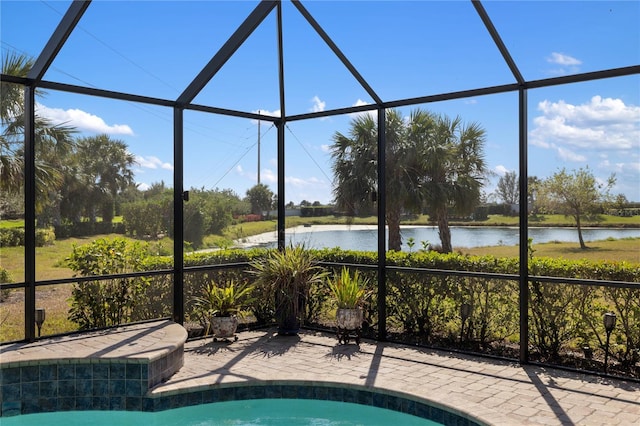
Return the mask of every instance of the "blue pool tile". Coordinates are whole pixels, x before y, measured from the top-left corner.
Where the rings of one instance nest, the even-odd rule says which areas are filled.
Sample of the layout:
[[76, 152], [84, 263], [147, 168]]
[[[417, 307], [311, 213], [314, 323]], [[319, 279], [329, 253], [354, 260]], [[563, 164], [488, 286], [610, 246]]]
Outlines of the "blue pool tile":
[[109, 393], [109, 381], [107, 380], [93, 380], [92, 383], [92, 395], [95, 397], [107, 396]]
[[259, 387], [254, 387], [250, 386], [244, 387], [245, 386], [236, 388], [236, 393], [235, 398], [238, 400], [255, 399], [259, 398], [264, 397], [264, 390]]
[[83, 380], [92, 380], [93, 378], [93, 368], [91, 364], [80, 364], [76, 365], [76, 379]]
[[126, 388], [126, 384], [125, 380], [113, 380], [113, 379], [109, 381], [109, 394], [110, 396], [119, 397], [124, 397], [125, 395]]
[[98, 364], [92, 364], [92, 370], [93, 380], [108, 380], [109, 378], [109, 364], [100, 363]]
[[84, 379], [86, 380], [76, 380], [76, 395], [79, 396], [86, 397], [84, 396], [89, 397], [93, 395], [93, 382], [92, 380], [88, 380]]
[[6, 385], [16, 384], [21, 382], [21, 373], [20, 368], [0, 368], [1, 384]]
[[372, 392], [372, 406], [380, 408], [387, 408], [387, 401], [388, 403], [387, 395], [380, 393], [376, 392]]
[[53, 412], [57, 410], [57, 407], [58, 403], [57, 398], [39, 398], [38, 401], [38, 412]]
[[140, 397], [126, 397], [125, 400], [126, 410], [129, 411], [141, 411], [142, 409], [142, 398]]
[[125, 410], [126, 405], [125, 398], [121, 396], [111, 396], [109, 399], [109, 410], [113, 411], [120, 410]]
[[204, 404], [208, 404], [211, 402], [218, 402], [220, 399], [220, 390], [218, 389], [209, 389], [202, 391], [202, 403]]
[[131, 364], [126, 364], [125, 371], [126, 379], [129, 380], [139, 380], [142, 378], [141, 374], [141, 370], [142, 364], [135, 364], [129, 363]]
[[23, 383], [26, 382], [35, 382], [39, 381], [39, 366], [35, 365], [31, 366], [26, 366], [21, 369], [21, 380]]
[[76, 384], [75, 380], [60, 380], [58, 383], [58, 393], [59, 397], [75, 397], [76, 393]]
[[55, 364], [51, 364], [49, 365], [41, 365], [39, 369], [39, 381], [53, 381], [58, 379], [58, 366]]
[[358, 391], [355, 389], [350, 389], [347, 388], [343, 389], [343, 397], [342, 401], [352, 403], [357, 403], [358, 399]]
[[141, 396], [144, 392], [142, 389], [141, 382], [138, 380], [126, 380], [125, 383], [125, 394], [123, 394], [127, 397], [137, 397]]
[[333, 388], [333, 387], [328, 389], [327, 400], [334, 401], [344, 401], [343, 390], [342, 388]]
[[142, 411], [147, 412], [155, 412], [156, 410], [156, 403], [157, 399], [151, 398], [142, 398]]
[[439, 423], [444, 424], [445, 419], [444, 417], [446, 412], [443, 410], [437, 407], [431, 407], [431, 420], [432, 420]]
[[110, 409], [110, 398], [107, 396], [95, 396], [93, 397], [92, 398], [92, 404], [93, 410], [101, 410], [105, 411]]
[[124, 380], [126, 377], [126, 364], [122, 363], [111, 363], [110, 366], [110, 377], [109, 375], [110, 380]]
[[329, 387], [320, 386], [318, 387], [314, 387], [314, 399], [324, 400], [328, 400], [329, 398]]
[[415, 415], [422, 418], [429, 419], [431, 418], [431, 412], [430, 408], [431, 408], [428, 404], [420, 403], [416, 402], [415, 407], [415, 411], [414, 415]]
[[387, 406], [386, 408], [396, 411], [402, 411], [402, 399], [392, 395], [388, 395], [387, 398]]
[[37, 382], [25, 382], [21, 383], [21, 396], [23, 400], [30, 399], [35, 399], [39, 398], [40, 388], [40, 383], [36, 381]]
[[93, 408], [93, 397], [89, 396], [78, 396], [80, 397], [76, 397], [76, 410], [85, 410], [85, 411], [94, 409]]
[[39, 398], [30, 398], [23, 401], [21, 413], [24, 414], [31, 414], [40, 412], [40, 403]]
[[61, 380], [70, 380], [75, 379], [75, 365], [73, 364], [59, 364], [58, 367], [58, 379]]
[[370, 406], [373, 405], [373, 393], [369, 391], [365, 390], [358, 390], [357, 395], [357, 403]]
[[19, 382], [14, 384], [3, 385], [1, 389], [3, 401], [19, 401], [21, 398], [21, 387]]
[[285, 398], [297, 398], [300, 392], [300, 386], [296, 385], [292, 385], [294, 386], [284, 386], [282, 389], [282, 397]]
[[70, 411], [75, 410], [76, 407], [75, 402], [75, 397], [61, 397], [63, 398], [58, 398], [58, 404], [57, 411]]
[[39, 396], [42, 398], [52, 398], [57, 397], [58, 393], [58, 382], [56, 379], [51, 381], [41, 381], [40, 383]]
[[309, 386], [298, 386], [297, 392], [297, 396], [296, 397], [300, 399], [313, 399], [314, 395], [313, 387]]

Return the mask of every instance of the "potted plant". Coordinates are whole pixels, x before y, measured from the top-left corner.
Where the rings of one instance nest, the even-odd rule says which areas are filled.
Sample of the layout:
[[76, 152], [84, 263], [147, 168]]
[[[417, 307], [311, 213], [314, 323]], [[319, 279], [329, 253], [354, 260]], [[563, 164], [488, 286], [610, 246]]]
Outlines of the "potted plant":
[[336, 318], [336, 323], [338, 331], [338, 338], [340, 342], [347, 343], [351, 334], [355, 333], [355, 337], [356, 343], [359, 343], [363, 318], [363, 311], [362, 306], [371, 293], [367, 290], [368, 280], [362, 277], [357, 269], [352, 275], [346, 267], [343, 267], [340, 273], [327, 281], [329, 289], [337, 305]]
[[275, 307], [275, 315], [278, 322], [278, 335], [294, 335], [298, 333], [301, 324], [310, 287], [315, 284], [322, 283], [327, 273], [317, 262], [315, 256], [301, 245], [287, 247], [283, 251], [277, 250], [270, 251], [266, 257], [252, 262], [253, 272], [256, 276], [256, 284], [264, 293], [272, 296]]
[[218, 338], [227, 339], [233, 337], [237, 340], [235, 334], [238, 324], [238, 316], [241, 316], [245, 307], [252, 302], [251, 294], [255, 287], [242, 283], [236, 283], [233, 279], [221, 285], [219, 285], [212, 281], [204, 288], [201, 296], [195, 299], [196, 310], [205, 321], [207, 325], [206, 335], [210, 326], [215, 342]]

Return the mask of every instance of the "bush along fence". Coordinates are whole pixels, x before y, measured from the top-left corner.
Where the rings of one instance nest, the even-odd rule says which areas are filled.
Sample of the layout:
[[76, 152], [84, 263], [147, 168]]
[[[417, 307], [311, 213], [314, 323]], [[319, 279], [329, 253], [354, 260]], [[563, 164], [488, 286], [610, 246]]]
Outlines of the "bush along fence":
[[[514, 258], [498, 258], [491, 256], [469, 256], [431, 252], [390, 252], [387, 256], [386, 328], [390, 339], [408, 343], [463, 350], [518, 359], [519, 347], [518, 260]], [[531, 277], [555, 277], [553, 283], [529, 281], [529, 343], [531, 360], [598, 371], [602, 371], [606, 342], [603, 315], [608, 312], [616, 313], [617, 320], [608, 349], [611, 373], [640, 378], [640, 285], [609, 287], [594, 282], [580, 283], [575, 279], [616, 281], [627, 283], [640, 283], [640, 265], [623, 262], [595, 262], [531, 257], [529, 264]], [[173, 268], [172, 257], [145, 257], [141, 247], [126, 248], [108, 243], [93, 242], [95, 249], [107, 253], [120, 253], [107, 256], [85, 253], [76, 260], [77, 264], [94, 262], [94, 258], [112, 258], [109, 264], [75, 266], [80, 275], [156, 271], [142, 276], [106, 280], [84, 281], [75, 285], [70, 318], [77, 322], [80, 328], [104, 327], [120, 323], [171, 316], [173, 277], [169, 271]], [[268, 249], [226, 250], [185, 255], [184, 283], [185, 318], [190, 324], [206, 320], [199, 316], [193, 301], [209, 282], [253, 283], [255, 277], [249, 270], [249, 262], [267, 255]], [[372, 294], [365, 309], [364, 334], [375, 338], [378, 325], [376, 253], [325, 249], [313, 251], [319, 262], [336, 274], [344, 264], [356, 266], [368, 280]], [[332, 330], [335, 310], [325, 284], [312, 286], [307, 296], [304, 319], [307, 325]], [[274, 318], [273, 297], [257, 287], [254, 302], [248, 315], [254, 325], [270, 325]], [[125, 260], [129, 256], [141, 257], [140, 261]]]

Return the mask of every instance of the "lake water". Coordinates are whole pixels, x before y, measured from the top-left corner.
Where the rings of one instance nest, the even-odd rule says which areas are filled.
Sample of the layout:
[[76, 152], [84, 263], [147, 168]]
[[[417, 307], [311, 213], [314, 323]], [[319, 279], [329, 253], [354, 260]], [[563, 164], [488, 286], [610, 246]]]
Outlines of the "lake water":
[[[377, 250], [377, 231], [375, 226], [365, 227], [352, 227], [344, 226], [339, 230], [334, 226], [315, 225], [310, 227], [299, 227], [287, 230], [286, 237], [287, 244], [291, 243], [296, 244], [302, 243], [309, 248], [329, 248], [338, 247], [348, 250]], [[451, 228], [453, 248], [507, 245], [519, 245], [519, 229], [515, 227], [463, 227], [455, 226]], [[579, 243], [577, 230], [573, 228], [529, 228], [529, 237], [533, 239], [534, 243], [541, 243], [553, 241], [570, 242]], [[413, 237], [415, 244], [412, 250], [418, 250], [422, 248], [422, 241], [426, 241], [436, 245], [440, 244], [437, 227], [433, 226], [417, 226], [413, 227], [402, 227], [403, 251], [410, 251], [406, 241]], [[585, 241], [594, 241], [612, 238], [640, 237], [640, 229], [584, 228], [582, 232]], [[265, 247], [276, 247], [275, 233], [272, 233], [273, 237], [272, 241], [263, 241], [259, 245]]]

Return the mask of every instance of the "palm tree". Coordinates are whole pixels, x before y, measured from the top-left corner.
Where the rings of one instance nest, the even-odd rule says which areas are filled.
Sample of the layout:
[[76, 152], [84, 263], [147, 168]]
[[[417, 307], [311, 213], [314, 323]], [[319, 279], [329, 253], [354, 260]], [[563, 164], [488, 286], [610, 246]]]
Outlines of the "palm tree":
[[442, 250], [447, 253], [452, 251], [451, 236], [449, 224], [449, 210], [459, 215], [470, 214], [480, 200], [482, 184], [487, 171], [483, 152], [486, 134], [484, 129], [475, 122], [465, 126], [459, 116], [452, 120], [445, 116], [437, 116], [435, 122], [435, 129], [427, 135], [425, 142], [421, 147], [422, 153], [417, 156], [422, 163], [420, 169], [424, 171], [420, 183], [429, 214], [437, 223]]
[[[401, 247], [400, 219], [403, 212], [418, 210], [422, 204], [422, 193], [417, 185], [420, 172], [416, 167], [420, 165], [416, 160], [416, 148], [414, 144], [419, 138], [409, 137], [410, 129], [428, 128], [432, 117], [430, 113], [419, 110], [413, 112], [407, 123], [401, 113], [396, 110], [389, 110], [386, 115], [385, 137], [386, 141], [385, 149], [386, 205], [385, 220], [389, 230], [388, 237], [388, 249], [400, 251]], [[333, 193], [337, 206], [345, 211], [348, 216], [370, 212], [376, 199], [377, 177], [377, 121], [371, 116], [367, 114], [358, 116], [351, 122], [349, 137], [337, 132], [333, 135], [332, 157], [334, 161], [333, 168], [335, 179]]]
[[132, 167], [136, 162], [133, 154], [129, 153], [127, 145], [123, 141], [111, 139], [107, 134], [81, 138], [77, 140], [76, 163], [79, 178], [86, 191], [85, 204], [89, 216], [93, 222], [97, 212], [96, 208], [101, 208], [101, 214], [104, 222], [110, 223], [113, 218], [115, 201], [118, 194], [133, 184], [134, 178]]
[[[0, 189], [8, 194], [19, 193], [24, 183], [24, 126], [25, 122], [24, 99], [24, 88], [18, 84], [3, 83], [0, 87], [0, 126], [1, 130], [0, 139]], [[70, 127], [55, 125], [49, 120], [36, 115], [35, 120], [36, 174], [36, 191], [41, 195], [37, 199], [36, 210], [41, 211], [47, 203], [49, 193], [59, 187], [62, 181], [60, 162], [71, 150], [73, 146], [72, 136], [74, 129]], [[2, 70], [3, 74], [25, 77], [33, 64], [33, 60], [24, 55], [9, 53], [3, 59]], [[43, 92], [37, 91], [37, 95], [42, 97]]]
[[[483, 155], [485, 131], [477, 124], [464, 125], [458, 116], [453, 120], [418, 108], [406, 118], [397, 110], [389, 110], [386, 115], [385, 152], [386, 205], [385, 220], [389, 230], [388, 243], [389, 250], [400, 250], [402, 242], [400, 230], [401, 215], [406, 212], [415, 212], [426, 206], [431, 216], [437, 221], [443, 251], [452, 252], [451, 237], [448, 221], [450, 208], [460, 214], [470, 213], [479, 201], [483, 178], [487, 171]], [[332, 155], [335, 180], [333, 193], [337, 205], [349, 215], [367, 213], [372, 206], [377, 185], [377, 122], [371, 115], [362, 115], [352, 120], [348, 137], [337, 131], [333, 137]]]

